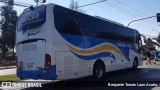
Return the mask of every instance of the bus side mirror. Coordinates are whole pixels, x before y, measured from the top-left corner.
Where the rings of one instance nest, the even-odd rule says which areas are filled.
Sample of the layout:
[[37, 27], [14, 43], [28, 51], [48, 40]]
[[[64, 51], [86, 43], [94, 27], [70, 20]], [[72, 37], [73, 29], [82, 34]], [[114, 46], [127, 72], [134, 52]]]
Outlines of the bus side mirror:
[[140, 35], [143, 39], [144, 43], [146, 43], [146, 37], [144, 35], [140, 34]]
[[144, 39], [144, 43], [146, 43], [146, 39]]

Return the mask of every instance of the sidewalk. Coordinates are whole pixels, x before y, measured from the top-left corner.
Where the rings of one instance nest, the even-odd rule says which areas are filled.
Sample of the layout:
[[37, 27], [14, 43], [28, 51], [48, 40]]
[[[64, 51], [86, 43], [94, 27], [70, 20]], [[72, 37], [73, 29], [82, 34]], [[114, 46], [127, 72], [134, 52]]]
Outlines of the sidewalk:
[[11, 68], [13, 69], [4, 69], [0, 70], [0, 76], [13, 74], [16, 74], [16, 68]]
[[9, 69], [16, 68], [15, 64], [14, 66], [0, 66], [0, 70], [7, 69]]

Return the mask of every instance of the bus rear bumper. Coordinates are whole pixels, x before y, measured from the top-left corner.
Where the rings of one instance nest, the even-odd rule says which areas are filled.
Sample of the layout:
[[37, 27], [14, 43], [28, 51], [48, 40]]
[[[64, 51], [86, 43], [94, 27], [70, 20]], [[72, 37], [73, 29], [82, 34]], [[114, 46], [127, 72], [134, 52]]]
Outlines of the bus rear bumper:
[[38, 79], [51, 80], [55, 80], [56, 78], [56, 65], [52, 65], [49, 69], [45, 70], [17, 70], [17, 77], [25, 79]]

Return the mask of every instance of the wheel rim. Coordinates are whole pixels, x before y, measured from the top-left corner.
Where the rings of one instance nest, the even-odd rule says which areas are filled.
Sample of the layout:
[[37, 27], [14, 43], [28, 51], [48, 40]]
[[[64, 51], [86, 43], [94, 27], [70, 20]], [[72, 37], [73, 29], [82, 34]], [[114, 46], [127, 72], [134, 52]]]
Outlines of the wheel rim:
[[101, 78], [103, 74], [103, 70], [100, 66], [99, 68], [97, 68], [95, 72], [97, 77], [100, 78]]
[[134, 64], [135, 69], [138, 65], [137, 66], [137, 61], [135, 59]]

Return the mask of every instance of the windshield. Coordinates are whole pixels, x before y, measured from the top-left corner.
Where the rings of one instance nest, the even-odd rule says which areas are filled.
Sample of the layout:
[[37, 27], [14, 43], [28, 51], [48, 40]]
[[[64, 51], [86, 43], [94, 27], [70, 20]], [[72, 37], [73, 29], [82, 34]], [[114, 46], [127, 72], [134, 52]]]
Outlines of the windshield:
[[42, 6], [38, 7], [34, 7], [36, 8], [34, 10], [30, 10], [26, 12], [22, 13], [22, 14], [19, 19], [18, 22], [18, 28], [19, 32], [21, 30], [24, 30], [22, 31], [32, 28], [37, 28], [35, 27], [41, 25], [45, 22], [46, 18], [46, 6]]

